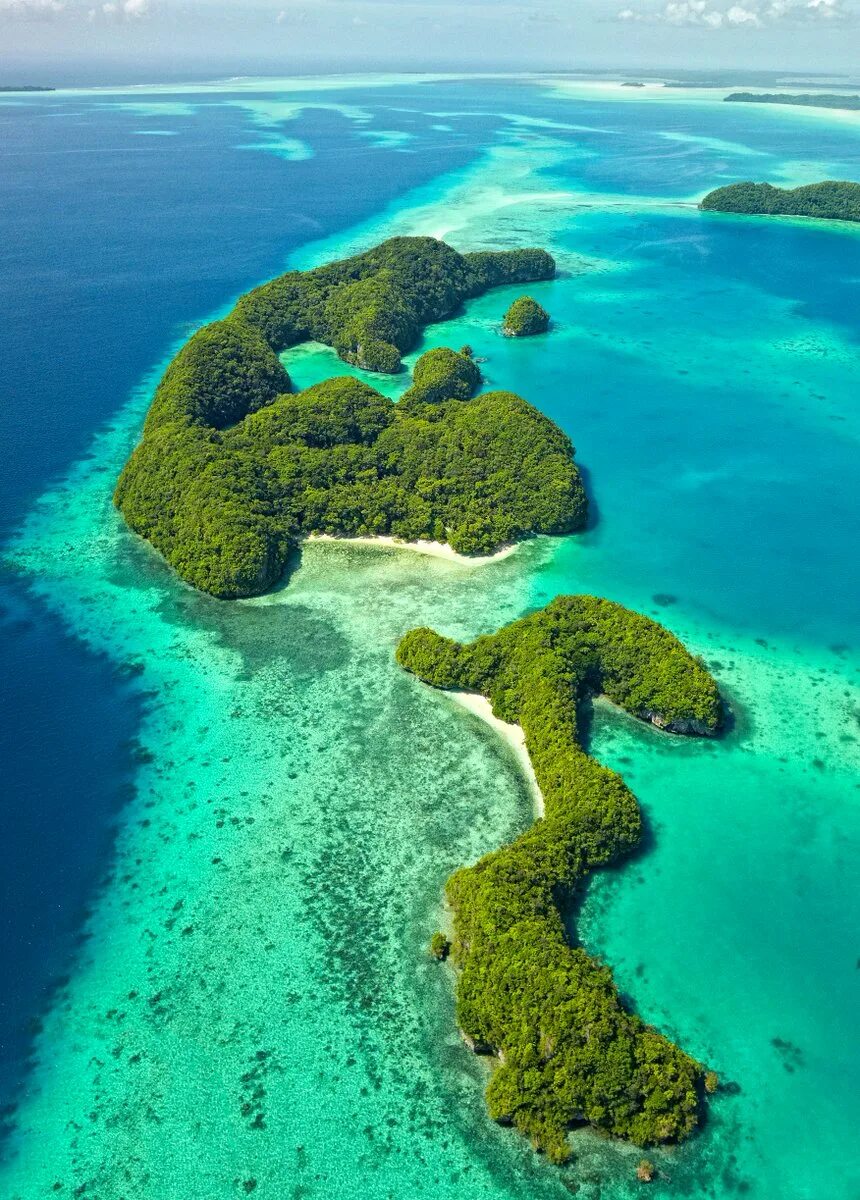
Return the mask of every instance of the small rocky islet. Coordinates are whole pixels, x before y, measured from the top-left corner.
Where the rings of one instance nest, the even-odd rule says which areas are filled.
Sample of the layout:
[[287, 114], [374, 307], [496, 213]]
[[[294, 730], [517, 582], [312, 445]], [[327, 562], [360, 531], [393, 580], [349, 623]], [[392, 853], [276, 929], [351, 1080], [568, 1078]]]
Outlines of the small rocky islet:
[[524, 295], [513, 302], [505, 314], [502, 330], [504, 336], [516, 338], [533, 336], [547, 332], [550, 324], [550, 314], [536, 301], [532, 297]]

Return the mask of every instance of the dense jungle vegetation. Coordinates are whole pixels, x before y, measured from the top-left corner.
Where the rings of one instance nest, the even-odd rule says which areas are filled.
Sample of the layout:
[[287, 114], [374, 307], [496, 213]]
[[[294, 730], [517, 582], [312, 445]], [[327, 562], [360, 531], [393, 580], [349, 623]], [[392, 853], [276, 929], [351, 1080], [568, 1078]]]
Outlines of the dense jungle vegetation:
[[454, 913], [453, 961], [459, 969], [457, 1008], [459, 1025], [472, 1044], [499, 1055], [486, 1094], [492, 1117], [515, 1125], [556, 1162], [568, 1157], [567, 1129], [582, 1122], [643, 1145], [682, 1139], [696, 1127], [707, 1077], [702, 1066], [623, 1006], [609, 969], [569, 942], [559, 904], [581, 887], [589, 872], [632, 851], [641, 838], [641, 818], [637, 802], [619, 775], [598, 763], [583, 749], [580, 728], [581, 706], [592, 694], [602, 694], [629, 712], [673, 731], [715, 734], [722, 721], [721, 701], [713, 678], [673, 635], [655, 622], [611, 602], [589, 596], [561, 596], [542, 609], [466, 646], [424, 627], [405, 634], [396, 652], [400, 665], [434, 687], [472, 690], [489, 697], [495, 716], [521, 725], [545, 806], [545, 815], [511, 844], [454, 873], [446, 892]]
[[782, 189], [766, 183], [743, 182], [719, 188], [709, 193], [701, 202], [700, 207], [705, 210], [738, 213], [770, 215], [791, 215], [833, 220], [860, 221], [860, 184], [846, 181], [826, 181], [789, 189]]
[[567, 533], [583, 527], [587, 504], [569, 438], [521, 397], [502, 391], [476, 395], [482, 379], [470, 353], [436, 348], [417, 360], [412, 384], [398, 405], [354, 377], [335, 377], [296, 394], [278, 356], [286, 347], [311, 338], [330, 344], [348, 361], [373, 370], [399, 371], [401, 354], [414, 346], [425, 324], [451, 315], [465, 300], [495, 286], [551, 277], [556, 267], [542, 249], [463, 255], [431, 238], [395, 238], [362, 255], [307, 272], [291, 272], [245, 295], [227, 317], [198, 330], [170, 363], [152, 401], [142, 439], [120, 477], [114, 499], [131, 528], [151, 542], [187, 583], [221, 598], [232, 598], [264, 592], [280, 575], [291, 547], [306, 534], [376, 535], [443, 540], [463, 554], [485, 553], [533, 533]]
[[503, 323], [503, 334], [510, 337], [526, 337], [546, 332], [549, 327], [550, 319], [549, 313], [530, 296], [521, 296], [511, 304], [505, 315]]

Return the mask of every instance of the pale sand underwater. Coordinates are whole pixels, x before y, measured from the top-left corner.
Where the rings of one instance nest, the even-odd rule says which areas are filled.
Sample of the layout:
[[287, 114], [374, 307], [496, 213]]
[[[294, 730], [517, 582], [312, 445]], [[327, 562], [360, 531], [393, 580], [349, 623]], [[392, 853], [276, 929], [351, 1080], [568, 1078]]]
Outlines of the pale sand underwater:
[[497, 717], [493, 713], [490, 700], [481, 694], [463, 690], [446, 690], [445, 694], [449, 696], [458, 704], [484, 721], [502, 738], [512, 751], [527, 782], [534, 801], [536, 816], [543, 817], [545, 813], [544, 799], [535, 774], [526, 745], [525, 735], [520, 725], [506, 722]]

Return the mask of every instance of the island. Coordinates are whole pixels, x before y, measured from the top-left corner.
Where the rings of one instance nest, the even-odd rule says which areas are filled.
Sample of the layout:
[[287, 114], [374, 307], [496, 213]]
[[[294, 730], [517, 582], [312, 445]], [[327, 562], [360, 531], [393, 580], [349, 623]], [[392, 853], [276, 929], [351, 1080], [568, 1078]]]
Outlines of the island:
[[503, 323], [503, 334], [507, 337], [526, 337], [546, 332], [549, 327], [550, 317], [548, 312], [530, 296], [521, 296], [511, 304], [505, 315]]
[[32, 85], [6, 85], [0, 87], [0, 93], [35, 93], [52, 92], [57, 91], [55, 87]]
[[860, 221], [860, 184], [847, 181], [826, 181], [785, 190], [767, 183], [742, 182], [718, 188], [704, 197], [699, 206], [704, 211], [766, 215], [788, 215], [840, 221]]
[[437, 404], [447, 399], [469, 400], [476, 394], [481, 382], [481, 374], [469, 347], [464, 347], [458, 353], [447, 347], [440, 347], [424, 353], [414, 365], [412, 386], [400, 397], [398, 408], [402, 411], [416, 411], [418, 406], [424, 404]]
[[832, 93], [810, 94], [736, 92], [724, 97], [725, 102], [750, 103], [786, 105], [854, 111], [860, 110], [860, 95], [841, 95]]
[[[513, 1124], [556, 1163], [569, 1157], [567, 1130], [582, 1123], [641, 1145], [678, 1141], [691, 1133], [699, 1121], [705, 1093], [715, 1090], [717, 1077], [626, 1008], [607, 968], [569, 940], [559, 904], [577, 897], [589, 873], [633, 852], [642, 836], [642, 819], [635, 797], [618, 774], [595, 761], [583, 747], [583, 704], [599, 694], [633, 716], [675, 734], [715, 736], [724, 718], [715, 680], [670, 632], [650, 619], [607, 600], [583, 595], [558, 597], [543, 609], [464, 646], [424, 627], [407, 632], [395, 652], [399, 665], [433, 687], [478, 693], [490, 700], [494, 717], [520, 726], [543, 801], [543, 816], [512, 843], [457, 871], [447, 882], [446, 896], [454, 915], [450, 954], [457, 971], [457, 1020], [466, 1042], [476, 1051], [498, 1056], [486, 1091], [489, 1114], [498, 1121]], [[447, 939], [437, 937], [432, 948], [439, 958], [448, 953]]]
[[481, 374], [470, 353], [440, 347], [418, 358], [411, 386], [398, 404], [354, 376], [336, 376], [295, 394], [279, 353], [310, 338], [331, 345], [344, 360], [368, 371], [397, 372], [426, 325], [450, 317], [464, 301], [495, 287], [552, 278], [556, 267], [550, 254], [538, 249], [462, 254], [433, 238], [394, 238], [363, 254], [307, 272], [292, 271], [242, 297], [229, 315], [202, 328], [183, 346], [165, 371], [145, 420], [142, 439], [121, 474], [113, 499], [131, 529], [148, 540], [187, 583], [218, 598], [231, 599], [261, 594], [281, 576], [292, 548], [311, 534], [440, 541], [462, 555], [484, 555], [534, 534], [566, 534], [585, 526], [587, 504], [571, 441], [554, 423], [520, 397], [506, 390], [477, 394]]

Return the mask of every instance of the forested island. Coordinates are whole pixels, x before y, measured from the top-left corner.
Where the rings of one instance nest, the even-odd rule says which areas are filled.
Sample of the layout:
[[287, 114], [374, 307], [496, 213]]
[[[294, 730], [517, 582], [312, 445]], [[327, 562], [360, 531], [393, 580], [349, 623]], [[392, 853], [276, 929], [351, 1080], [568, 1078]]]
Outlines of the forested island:
[[786, 105], [855, 111], [860, 109], [860, 95], [841, 95], [833, 93], [809, 94], [736, 92], [724, 97], [725, 102], [750, 103]]
[[860, 184], [847, 181], [826, 181], [785, 190], [767, 183], [741, 182], [716, 189], [704, 197], [700, 204], [701, 210], [764, 215], [789, 215], [841, 221], [860, 221]]
[[[608, 865], [637, 847], [643, 826], [637, 801], [620, 776], [592, 759], [582, 747], [581, 705], [599, 693], [631, 714], [671, 732], [709, 736], [721, 729], [722, 707], [716, 684], [704, 667], [662, 626], [617, 604], [590, 596], [561, 596], [542, 609], [466, 646], [424, 627], [407, 633], [396, 650], [399, 664], [433, 687], [474, 691], [489, 698], [495, 717], [521, 726], [545, 807], [544, 816], [511, 844], [454, 873], [445, 890], [455, 918], [451, 958], [458, 970], [457, 1020], [472, 1047], [499, 1056], [487, 1089], [488, 1112], [497, 1120], [515, 1125], [556, 1163], [570, 1156], [566, 1130], [582, 1122], [641, 1145], [684, 1139], [697, 1125], [704, 1093], [717, 1087], [717, 1077], [624, 1007], [608, 968], [568, 941], [559, 902], [574, 896], [592, 869]], [[437, 938], [431, 950], [442, 959], [447, 943]]]
[[[439, 540], [463, 554], [484, 553], [534, 533], [567, 533], [584, 527], [587, 501], [568, 437], [533, 406], [509, 391], [480, 394], [481, 374], [470, 349], [435, 348], [422, 355], [398, 404], [354, 376], [336, 376], [296, 393], [278, 354], [310, 338], [332, 346], [344, 360], [368, 370], [396, 372], [428, 323], [450, 317], [465, 300], [496, 286], [552, 278], [552, 257], [540, 249], [462, 255], [432, 238], [395, 238], [359, 256], [306, 272], [290, 272], [242, 297], [229, 315], [197, 331], [168, 365], [146, 416], [142, 438], [119, 478], [114, 500], [131, 528], [149, 540], [186, 582], [222, 599], [261, 594], [279, 578], [291, 548], [311, 533]], [[638, 803], [619, 775], [597, 763], [582, 746], [581, 708], [595, 693], [669, 732], [710, 736], [721, 728], [722, 706], [713, 678], [670, 632], [646, 617], [591, 596], [562, 596], [547, 607], [467, 646], [424, 628], [408, 632], [395, 651], [399, 665], [435, 687], [468, 690], [488, 697], [497, 718], [520, 725], [544, 804], [544, 817], [512, 843], [451, 876], [446, 892], [455, 916], [451, 956], [458, 972], [458, 1022], [471, 1046], [499, 1056], [486, 1093], [491, 1116], [516, 1126], [556, 1163], [567, 1159], [570, 1126], [583, 1123], [642, 1145], [682, 1140], [697, 1126], [704, 1092], [716, 1088], [716, 1076], [624, 1007], [609, 969], [569, 942], [561, 909], [593, 871], [634, 850], [643, 832]], [[534, 300], [523, 296], [513, 305], [530, 333], [550, 318]], [[436, 958], [448, 956], [449, 940], [438, 934], [431, 947]], [[639, 1178], [650, 1179], [654, 1168], [643, 1160]]]
[[0, 93], [33, 93], [50, 92], [57, 91], [54, 87], [31, 85], [8, 85], [4, 86], [0, 86]]
[[198, 330], [167, 367], [146, 418], [142, 440], [123, 470], [114, 499], [130, 527], [151, 542], [185, 581], [219, 598], [234, 598], [262, 593], [280, 577], [292, 546], [311, 533], [441, 540], [462, 554], [484, 554], [534, 533], [569, 533], [584, 526], [587, 502], [568, 436], [525, 400], [505, 390], [476, 395], [481, 375], [470, 354], [439, 348], [419, 358], [411, 385], [398, 405], [353, 376], [334, 377], [296, 394], [278, 356], [286, 348], [313, 338], [334, 347], [344, 360], [371, 371], [398, 372], [402, 355], [415, 345], [424, 326], [452, 315], [464, 301], [499, 285], [539, 281], [554, 276], [555, 260], [541, 249], [461, 254], [433, 238], [394, 238], [364, 254], [307, 272], [292, 271], [242, 297], [229, 315]]
[[550, 318], [549, 313], [530, 296], [521, 296], [511, 304], [505, 315], [503, 323], [503, 334], [508, 337], [525, 337], [532, 336], [546, 332], [549, 328]]

